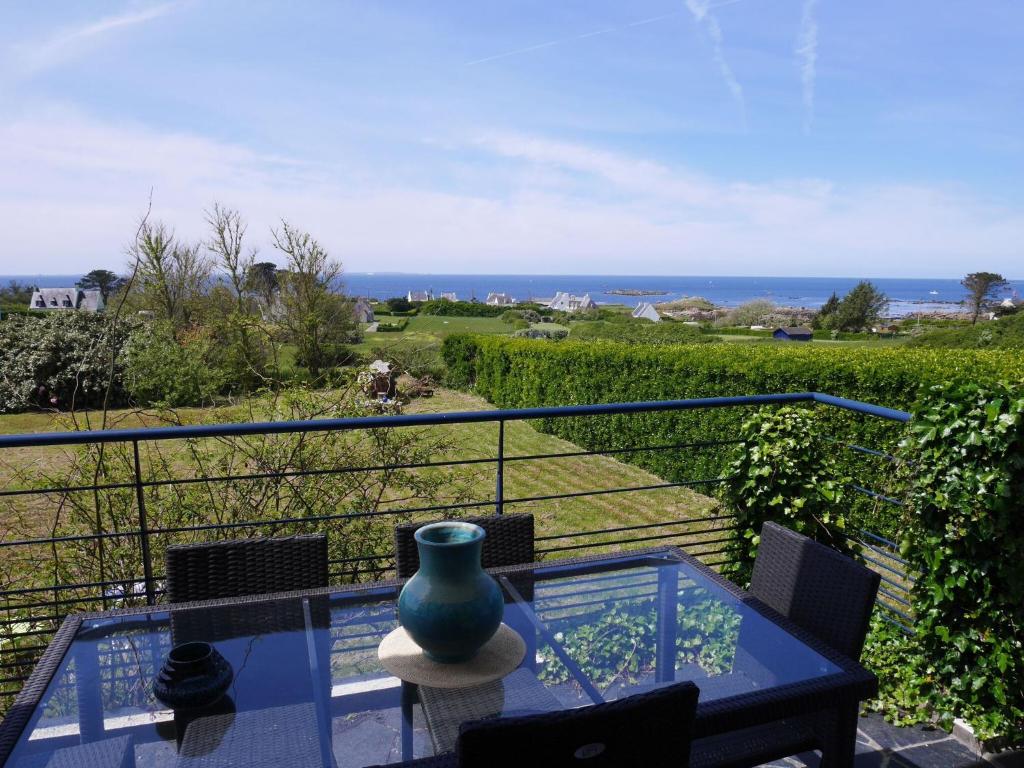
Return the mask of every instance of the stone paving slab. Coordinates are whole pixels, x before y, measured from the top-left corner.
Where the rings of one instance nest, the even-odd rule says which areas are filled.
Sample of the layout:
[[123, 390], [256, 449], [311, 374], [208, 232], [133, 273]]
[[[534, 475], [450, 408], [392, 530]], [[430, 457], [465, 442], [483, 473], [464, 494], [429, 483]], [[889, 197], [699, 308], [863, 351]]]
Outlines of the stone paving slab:
[[[888, 724], [878, 714], [869, 714], [860, 719], [855, 768], [984, 768], [989, 765], [1004, 768], [1024, 768], [1024, 752], [1006, 753], [995, 756], [978, 754], [943, 730], [924, 727], [898, 727]], [[766, 764], [772, 768], [818, 768], [821, 760], [815, 752]]]

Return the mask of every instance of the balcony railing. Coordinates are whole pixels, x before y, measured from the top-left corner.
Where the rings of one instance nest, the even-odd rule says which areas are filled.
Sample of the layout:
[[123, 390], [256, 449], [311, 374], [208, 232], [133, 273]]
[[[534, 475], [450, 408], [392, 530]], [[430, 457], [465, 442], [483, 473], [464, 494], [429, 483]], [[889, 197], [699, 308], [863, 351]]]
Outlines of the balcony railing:
[[[163, 427], [0, 436], [0, 461], [26, 449], [78, 446], [101, 450], [103, 446], [119, 446], [126, 474], [112, 482], [81, 482], [70, 485], [8, 487], [0, 491], [0, 506], [30, 497], [46, 505], [61, 505], [74, 495], [92, 495], [97, 519], [85, 529], [61, 535], [33, 535], [27, 531], [7, 532], [0, 541], [0, 696], [16, 693], [62, 618], [71, 612], [159, 602], [162, 593], [161, 548], [175, 540], [198, 540], [301, 530], [339, 531], [342, 525], [368, 521], [387, 526], [409, 519], [526, 511], [548, 502], [688, 487], [708, 490], [730, 479], [723, 475], [620, 487], [597, 487], [573, 492], [517, 496], [506, 493], [506, 469], [516, 462], [556, 462], [561, 459], [603, 456], [627, 459], [638, 454], [671, 451], [727, 450], [741, 441], [730, 436], [686, 443], [610, 446], [546, 453], [507, 455], [506, 424], [518, 421], [616, 416], [813, 403], [888, 422], [906, 422], [911, 416], [902, 411], [817, 393], [789, 393], [663, 401], [331, 419]], [[176, 493], [181, 488], [231, 483], [286, 481], [337, 474], [448, 471], [462, 467], [477, 471], [493, 467], [493, 494], [486, 498], [423, 504], [408, 500], [367, 510], [351, 509], [329, 513], [221, 521], [211, 519], [171, 525], [154, 520], [147, 508], [157, 494]], [[148, 465], [139, 447], [169, 441], [231, 440], [276, 435], [394, 430], [481, 423], [497, 425], [494, 455], [468, 458], [268, 470], [248, 465], [196, 476], [174, 476], [172, 464]], [[681, 546], [713, 566], [724, 564], [735, 527], [731, 515], [724, 513], [565, 532], [538, 529], [537, 550], [542, 559], [592, 551], [669, 544]], [[912, 632], [908, 589], [913, 581], [894, 541], [864, 529], [856, 534], [862, 559], [883, 576], [879, 602], [887, 619]], [[335, 553], [330, 562], [332, 579], [339, 582], [381, 578], [394, 566], [389, 537], [382, 537], [379, 551], [353, 556]], [[886, 451], [833, 438], [837, 447], [882, 464], [874, 478], [884, 477], [884, 466], [895, 459]], [[104, 516], [110, 494], [132, 506], [132, 526], [119, 528]], [[96, 556], [91, 578], [69, 578], [68, 561], [86, 548]], [[900, 502], [866, 480], [851, 484], [851, 490], [879, 504], [896, 505]], [[24, 566], [14, 553], [46, 551], [30, 585], [21, 586]], [[131, 553], [130, 571], [125, 573], [124, 546]]]

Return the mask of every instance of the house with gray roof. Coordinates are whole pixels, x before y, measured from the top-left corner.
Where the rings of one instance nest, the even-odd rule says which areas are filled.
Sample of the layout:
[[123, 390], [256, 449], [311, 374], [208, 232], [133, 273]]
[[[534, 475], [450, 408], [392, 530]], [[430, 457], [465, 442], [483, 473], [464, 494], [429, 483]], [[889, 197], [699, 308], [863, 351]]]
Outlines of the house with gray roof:
[[589, 310], [598, 308], [596, 304], [591, 298], [588, 292], [581, 297], [565, 292], [557, 292], [555, 296], [548, 305], [549, 309], [571, 313]]
[[635, 319], [646, 319], [655, 322], [661, 322], [661, 317], [654, 305], [647, 302], [640, 302], [631, 315]]
[[431, 291], [414, 291], [410, 290], [407, 295], [407, 301], [412, 302], [425, 302], [433, 300], [433, 296]]
[[373, 310], [368, 301], [364, 298], [358, 298], [355, 303], [353, 309], [356, 322], [363, 323], [373, 323], [375, 319]]
[[89, 312], [98, 312], [105, 309], [105, 302], [102, 293], [99, 289], [82, 289], [75, 287], [71, 288], [41, 288], [32, 293], [28, 309], [36, 311], [54, 311], [73, 310]]

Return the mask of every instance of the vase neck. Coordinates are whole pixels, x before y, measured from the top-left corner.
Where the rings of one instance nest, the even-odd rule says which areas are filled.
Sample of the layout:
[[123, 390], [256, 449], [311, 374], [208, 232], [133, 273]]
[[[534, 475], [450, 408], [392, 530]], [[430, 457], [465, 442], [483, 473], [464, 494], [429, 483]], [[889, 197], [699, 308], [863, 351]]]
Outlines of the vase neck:
[[432, 577], [443, 579], [454, 578], [463, 578], [469, 573], [479, 570], [481, 566], [481, 559], [482, 541], [472, 541], [454, 545], [450, 544], [439, 546], [418, 542], [418, 547], [421, 570]]

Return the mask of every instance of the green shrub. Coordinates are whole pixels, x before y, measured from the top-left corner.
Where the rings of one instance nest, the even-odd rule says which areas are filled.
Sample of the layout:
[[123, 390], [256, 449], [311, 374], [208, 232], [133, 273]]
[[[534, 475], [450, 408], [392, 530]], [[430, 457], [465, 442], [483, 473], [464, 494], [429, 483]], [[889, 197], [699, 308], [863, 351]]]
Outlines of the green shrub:
[[391, 322], [379, 322], [377, 325], [377, 332], [386, 333], [395, 333], [404, 331], [408, 325], [408, 318], [402, 318]]
[[907, 342], [912, 346], [936, 348], [985, 348], [1024, 349], [1024, 313], [1016, 313], [991, 322], [982, 322], [976, 325], [963, 325], [956, 327], [930, 329]]
[[[726, 344], [659, 346], [597, 341], [582, 343], [570, 340], [559, 344], [483, 336], [456, 341], [450, 336], [443, 347], [447, 364], [459, 370], [458, 377], [499, 407], [663, 400], [786, 392], [817, 391], [907, 410], [913, 405], [918, 387], [958, 375], [978, 379], [1021, 378], [1024, 373], [1024, 352], [912, 350], [905, 348], [855, 349], [807, 345], [734, 345]], [[680, 444], [733, 439], [752, 409], [732, 407], [658, 413], [547, 420], [537, 426], [590, 449]], [[670, 481], [697, 481], [723, 477], [732, 455], [730, 446], [706, 445], [687, 450], [634, 453], [623, 457]], [[894, 452], [902, 434], [902, 424], [825, 407], [816, 409], [822, 434], [853, 444]], [[873, 490], [896, 492], [888, 461], [837, 446], [836, 455], [840, 473]], [[898, 507], [860, 494], [850, 494], [848, 523], [893, 538], [902, 528]]]
[[122, 321], [115, 324], [108, 316], [78, 312], [55, 312], [39, 316], [11, 316], [0, 323], [0, 412], [15, 412], [35, 407], [67, 409], [94, 407], [103, 404], [112, 374], [109, 405], [121, 405], [125, 400], [120, 353], [133, 323]]
[[577, 324], [572, 327], [571, 338], [580, 341], [597, 339], [645, 344], [672, 344], [709, 343], [713, 341], [701, 332], [698, 327], [675, 322], [665, 321], [658, 323], [634, 320], [628, 317], [615, 321], [604, 320]]
[[954, 716], [966, 717], [982, 739], [1004, 734], [1024, 735], [1024, 526], [1021, 519], [1021, 501], [1024, 497], [1024, 384], [960, 382], [932, 386], [916, 407], [910, 433], [902, 445], [909, 488], [906, 524], [912, 535], [904, 538], [904, 553], [920, 574], [912, 590], [917, 636], [923, 656], [919, 677], [927, 699], [948, 728]]
[[156, 321], [142, 324], [134, 330], [125, 346], [125, 385], [133, 401], [141, 405], [158, 405], [172, 407], [208, 404], [229, 382], [225, 373], [215, 362], [216, 347], [206, 331], [195, 329], [177, 336], [169, 323]]
[[[500, 317], [509, 312], [517, 313], [528, 312], [536, 313], [538, 317], [545, 312], [551, 312], [546, 308], [533, 302], [526, 302], [518, 304], [512, 309], [506, 306], [490, 305], [478, 302], [432, 300], [421, 305], [419, 314], [440, 316], [475, 317]], [[523, 314], [517, 314], [518, 318]]]
[[731, 479], [724, 487], [724, 496], [736, 518], [737, 536], [731, 547], [726, 571], [738, 584], [748, 584], [759, 542], [759, 531], [765, 522], [772, 521], [841, 550], [847, 549], [845, 536], [846, 520], [842, 511], [845, 507], [846, 483], [840, 476], [832, 447], [823, 440], [814, 411], [808, 408], [761, 409], [744, 421], [737, 436], [742, 441], [726, 473]]
[[445, 382], [450, 386], [458, 388], [468, 388], [475, 378], [475, 359], [477, 351], [476, 337], [463, 334], [454, 334], [448, 336], [442, 341], [441, 356], [446, 367]]

